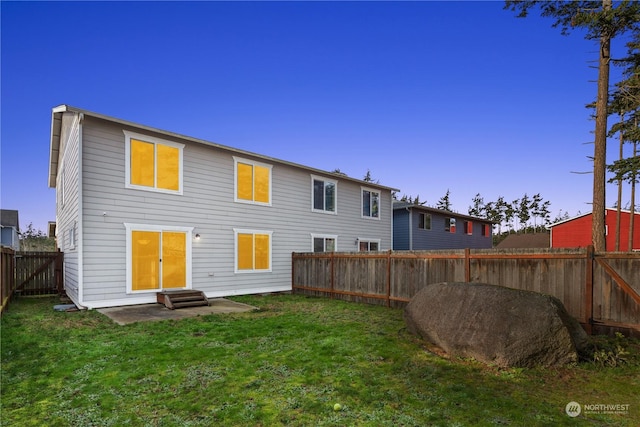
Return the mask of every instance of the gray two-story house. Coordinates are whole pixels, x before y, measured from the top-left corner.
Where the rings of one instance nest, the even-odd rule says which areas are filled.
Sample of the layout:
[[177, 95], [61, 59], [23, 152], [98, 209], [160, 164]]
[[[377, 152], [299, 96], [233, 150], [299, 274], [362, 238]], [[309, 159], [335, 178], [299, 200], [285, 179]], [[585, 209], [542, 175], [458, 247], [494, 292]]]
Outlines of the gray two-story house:
[[212, 297], [291, 290], [291, 252], [387, 250], [392, 248], [392, 188], [131, 122], [61, 104], [52, 110], [50, 150], [49, 186], [57, 190], [56, 228], [57, 244], [65, 254], [64, 282], [67, 295], [82, 309], [156, 302], [156, 293], [164, 290], [197, 289]]

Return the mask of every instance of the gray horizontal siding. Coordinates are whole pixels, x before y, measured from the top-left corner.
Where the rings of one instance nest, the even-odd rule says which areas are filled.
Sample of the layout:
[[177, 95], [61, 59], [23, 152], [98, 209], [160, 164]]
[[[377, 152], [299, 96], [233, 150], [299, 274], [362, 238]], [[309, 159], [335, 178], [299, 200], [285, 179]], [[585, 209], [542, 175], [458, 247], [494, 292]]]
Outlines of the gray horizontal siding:
[[[57, 196], [56, 201], [56, 244], [64, 254], [64, 280], [65, 292], [73, 301], [78, 302], [81, 298], [79, 286], [80, 278], [78, 252], [78, 246], [80, 242], [78, 233], [79, 227], [79, 204], [80, 186], [79, 177], [80, 145], [79, 118], [73, 113], [63, 113], [60, 140], [61, 148], [58, 154], [62, 157], [58, 161], [59, 169], [56, 181]], [[69, 235], [70, 229], [75, 229], [76, 235], [76, 242], [75, 247], [70, 246]], [[64, 204], [62, 198], [64, 192]]]
[[[311, 233], [338, 235], [338, 251], [355, 250], [355, 239], [360, 237], [381, 239], [381, 249], [391, 248], [391, 191], [381, 191], [381, 220], [361, 219], [360, 184], [349, 181], [338, 181], [337, 216], [311, 212], [311, 172], [275, 162], [272, 169], [272, 206], [258, 206], [234, 202], [234, 161], [231, 153], [213, 147], [187, 142], [184, 151], [183, 195], [164, 194], [125, 188], [125, 140], [122, 127], [87, 116], [84, 123], [83, 152], [84, 295], [87, 302], [127, 298], [126, 284], [125, 222], [146, 224], [196, 227], [195, 231], [202, 236], [200, 241], [193, 241], [192, 268], [193, 287], [211, 294], [227, 295], [258, 292], [268, 289], [285, 290], [290, 288], [291, 256], [292, 251], [308, 252], [311, 247]], [[234, 274], [234, 236], [233, 227], [273, 231], [272, 273]]]
[[[481, 223], [478, 221], [473, 221], [473, 235], [466, 235], [464, 228], [464, 220], [453, 215], [449, 216], [431, 213], [431, 230], [418, 229], [419, 219], [419, 212], [412, 210], [413, 219], [412, 231], [413, 229], [413, 250], [450, 249], [459, 249], [468, 248], [479, 249], [492, 247], [492, 240], [491, 236], [486, 237], [481, 235]], [[455, 234], [445, 230], [445, 220], [449, 217], [456, 218], [456, 229]]]

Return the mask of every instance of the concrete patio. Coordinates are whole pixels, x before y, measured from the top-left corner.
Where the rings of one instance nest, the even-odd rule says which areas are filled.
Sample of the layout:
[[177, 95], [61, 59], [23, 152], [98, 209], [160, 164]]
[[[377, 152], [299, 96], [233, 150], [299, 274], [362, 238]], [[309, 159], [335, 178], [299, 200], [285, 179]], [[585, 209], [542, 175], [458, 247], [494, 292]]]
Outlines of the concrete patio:
[[97, 309], [97, 311], [109, 317], [117, 324], [122, 325], [144, 321], [156, 321], [172, 319], [181, 319], [211, 314], [224, 313], [233, 313], [253, 311], [259, 309], [256, 307], [228, 300], [224, 298], [209, 299], [209, 306], [192, 307], [173, 310], [167, 308], [161, 304], [148, 304]]

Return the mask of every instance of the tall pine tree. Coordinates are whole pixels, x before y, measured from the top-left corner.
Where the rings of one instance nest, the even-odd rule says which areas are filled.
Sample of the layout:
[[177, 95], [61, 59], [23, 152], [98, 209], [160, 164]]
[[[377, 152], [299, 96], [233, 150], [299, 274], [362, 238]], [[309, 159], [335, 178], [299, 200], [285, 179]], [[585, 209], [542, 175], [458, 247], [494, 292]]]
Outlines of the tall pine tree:
[[599, 41], [599, 55], [597, 96], [595, 105], [596, 115], [594, 150], [593, 212], [592, 241], [596, 251], [606, 251], [605, 232], [605, 201], [607, 118], [608, 95], [612, 39], [636, 27], [640, 21], [640, 2], [628, 0], [618, 2], [614, 5], [612, 0], [588, 1], [549, 1], [527, 0], [507, 0], [504, 7], [517, 13], [517, 17], [526, 17], [531, 9], [539, 9], [542, 16], [554, 19], [553, 27], [560, 27], [562, 34], [567, 34], [574, 28], [586, 30], [585, 39]]

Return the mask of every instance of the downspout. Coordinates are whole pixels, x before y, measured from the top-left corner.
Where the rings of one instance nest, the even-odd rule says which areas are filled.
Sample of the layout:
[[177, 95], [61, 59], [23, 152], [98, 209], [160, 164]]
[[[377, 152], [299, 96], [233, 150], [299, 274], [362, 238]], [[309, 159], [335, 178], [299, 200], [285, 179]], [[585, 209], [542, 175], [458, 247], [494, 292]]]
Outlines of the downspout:
[[[84, 281], [83, 244], [84, 237], [83, 228], [83, 181], [82, 177], [83, 175], [82, 160], [83, 156], [82, 152], [83, 142], [83, 126], [84, 114], [79, 112], [78, 125], [78, 206], [77, 237], [78, 271], [78, 299], [81, 304], [84, 298], [83, 293], [84, 289], [83, 285]], [[78, 308], [86, 309], [86, 306], [82, 306]]]

